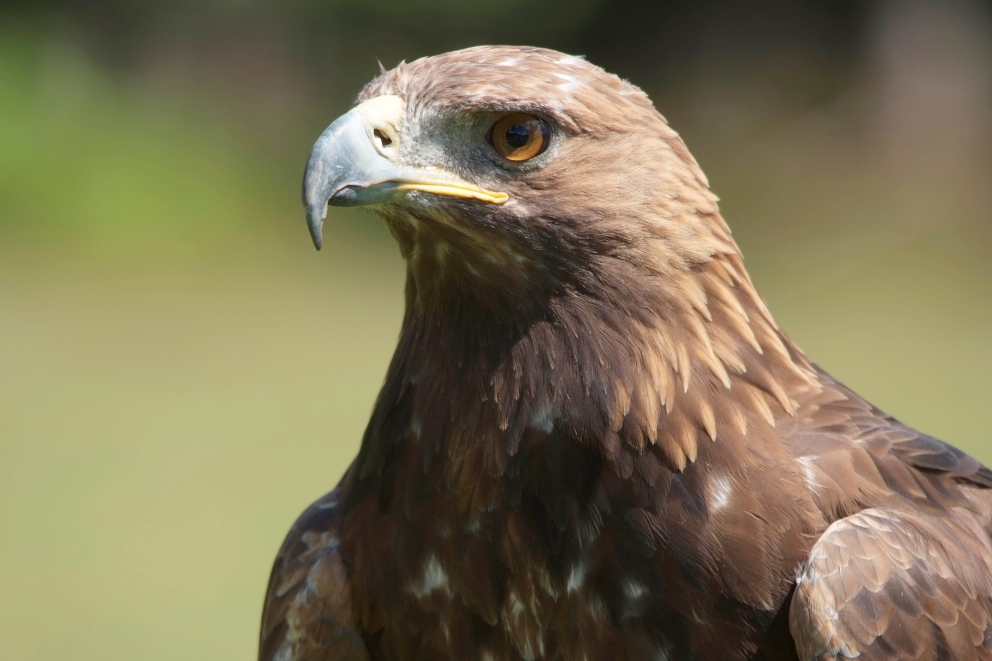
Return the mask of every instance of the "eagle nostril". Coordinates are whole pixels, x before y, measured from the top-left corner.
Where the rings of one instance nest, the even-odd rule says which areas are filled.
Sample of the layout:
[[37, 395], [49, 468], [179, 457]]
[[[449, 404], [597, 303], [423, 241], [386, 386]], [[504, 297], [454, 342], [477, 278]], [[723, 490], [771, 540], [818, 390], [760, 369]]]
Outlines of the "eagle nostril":
[[391, 144], [392, 140], [387, 136], [379, 129], [374, 129], [373, 133], [376, 138], [380, 141], [381, 146], [385, 147]]

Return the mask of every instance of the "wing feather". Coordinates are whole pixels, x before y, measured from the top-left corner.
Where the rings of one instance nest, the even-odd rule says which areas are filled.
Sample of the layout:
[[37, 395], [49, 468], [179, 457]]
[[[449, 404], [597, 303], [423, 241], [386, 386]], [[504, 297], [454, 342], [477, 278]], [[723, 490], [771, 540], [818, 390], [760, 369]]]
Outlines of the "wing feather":
[[975, 535], [976, 522], [965, 519], [971, 514], [962, 512], [938, 519], [912, 513], [885, 509], [869, 509], [833, 523], [817, 542], [800, 574], [790, 611], [790, 626], [800, 659], [823, 661], [856, 657], [869, 661], [904, 659], [949, 659], [982, 661], [992, 659], [992, 548], [987, 535]]
[[352, 627], [352, 606], [347, 571], [339, 552], [338, 490], [334, 490], [317, 501], [302, 514], [289, 532], [277, 557], [271, 574], [263, 612], [258, 661], [367, 661], [369, 656], [362, 640]]

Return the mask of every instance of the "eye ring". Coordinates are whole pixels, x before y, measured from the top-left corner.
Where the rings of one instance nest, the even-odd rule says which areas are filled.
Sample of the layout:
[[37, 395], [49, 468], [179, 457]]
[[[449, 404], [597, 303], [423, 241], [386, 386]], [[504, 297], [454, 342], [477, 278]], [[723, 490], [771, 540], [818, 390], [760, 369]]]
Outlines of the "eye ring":
[[543, 153], [547, 148], [550, 142], [550, 129], [545, 121], [531, 114], [520, 112], [516, 112], [504, 116], [495, 122], [487, 134], [487, 140], [502, 157], [512, 162], [521, 162], [529, 160]]

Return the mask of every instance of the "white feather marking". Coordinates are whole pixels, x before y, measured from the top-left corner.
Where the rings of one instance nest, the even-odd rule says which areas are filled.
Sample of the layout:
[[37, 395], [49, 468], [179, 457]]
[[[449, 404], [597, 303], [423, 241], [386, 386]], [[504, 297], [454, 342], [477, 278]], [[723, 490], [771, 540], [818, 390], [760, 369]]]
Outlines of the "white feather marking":
[[653, 661], [668, 661], [670, 657], [669, 650], [665, 647], [657, 647], [653, 656]]
[[623, 583], [623, 590], [628, 599], [633, 600], [638, 599], [647, 593], [647, 589], [640, 583], [633, 579], [629, 579]]
[[583, 585], [586, 572], [585, 562], [581, 561], [572, 566], [569, 575], [566, 588], [568, 593], [573, 593], [575, 592]]
[[415, 585], [410, 586], [409, 591], [419, 598], [423, 598], [438, 590], [442, 590], [445, 594], [450, 594], [450, 589], [448, 583], [448, 576], [436, 555], [431, 554], [425, 564], [423, 574], [420, 583]]
[[593, 543], [597, 538], [604, 524], [603, 512], [598, 504], [594, 502], [590, 508], [588, 517], [584, 520], [580, 522], [580, 534], [579, 539], [580, 547], [584, 547], [589, 544]]
[[[511, 637], [521, 657], [526, 661], [531, 661], [544, 655], [543, 633], [540, 629], [537, 618], [538, 603], [532, 599], [529, 611], [515, 589], [511, 590], [503, 610], [504, 614], [504, 628]], [[537, 625], [538, 629], [531, 629], [533, 625]]]
[[710, 485], [711, 489], [709, 506], [711, 510], [718, 511], [724, 508], [729, 502], [732, 491], [732, 484], [726, 475], [721, 475], [712, 479]]
[[557, 85], [558, 89], [567, 94], [570, 94], [576, 90], [584, 86], [584, 84], [579, 80], [573, 80]]
[[804, 457], [799, 457], [798, 461], [803, 471], [808, 486], [817, 491], [821, 488], [817, 479], [817, 471], [813, 457], [806, 456]]
[[523, 611], [524, 605], [515, 590], [511, 590], [508, 596], [509, 608], [510, 615], [517, 618]]
[[529, 426], [539, 431], [546, 433], [551, 433], [554, 428], [555, 419], [559, 416], [559, 407], [551, 403], [538, 407], [532, 411]]

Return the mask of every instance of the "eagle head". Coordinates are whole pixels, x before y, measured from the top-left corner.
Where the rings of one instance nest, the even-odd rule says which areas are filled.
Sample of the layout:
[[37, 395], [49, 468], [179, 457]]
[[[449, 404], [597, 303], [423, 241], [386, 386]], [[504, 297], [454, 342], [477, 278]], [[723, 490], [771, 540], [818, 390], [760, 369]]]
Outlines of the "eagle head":
[[546, 304], [551, 297], [608, 283], [602, 295], [627, 296], [641, 278], [683, 272], [721, 252], [737, 252], [704, 175], [680, 139], [640, 89], [578, 57], [538, 48], [485, 46], [420, 59], [384, 72], [361, 92], [354, 108], [331, 124], [316, 142], [306, 169], [303, 193], [311, 233], [318, 250], [327, 206], [369, 206], [386, 221], [400, 246], [422, 298], [441, 292], [465, 294], [505, 313], [509, 305]]

